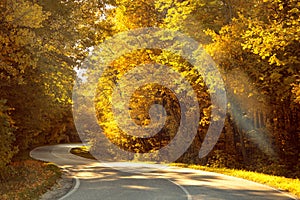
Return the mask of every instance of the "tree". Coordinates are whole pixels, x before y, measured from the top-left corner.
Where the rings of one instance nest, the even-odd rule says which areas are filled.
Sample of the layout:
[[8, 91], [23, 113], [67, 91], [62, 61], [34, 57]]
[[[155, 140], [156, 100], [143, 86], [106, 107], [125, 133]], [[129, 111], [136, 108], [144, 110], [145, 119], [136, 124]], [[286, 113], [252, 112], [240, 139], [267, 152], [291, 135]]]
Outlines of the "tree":
[[[299, 117], [298, 112], [299, 107], [293, 102], [292, 85], [296, 86], [295, 82], [299, 72], [296, 63], [298, 63], [298, 52], [295, 48], [298, 44], [296, 27], [297, 25], [297, 17], [292, 13], [296, 12], [297, 7], [294, 1], [287, 1], [283, 2], [286, 12], [279, 12], [282, 6], [279, 1], [254, 2], [254, 9], [251, 11], [246, 11], [242, 12], [227, 25], [222, 27], [218, 33], [207, 31], [213, 38], [213, 43], [207, 46], [207, 49], [219, 64], [221, 69], [225, 72], [224, 77], [229, 86], [227, 90], [232, 103], [234, 100], [241, 99], [237, 96], [244, 96], [242, 101], [240, 100], [233, 105], [243, 108], [246, 116], [250, 116], [252, 126], [250, 130], [242, 126], [242, 132], [246, 132], [247, 140], [255, 135], [255, 137], [270, 137], [269, 142], [273, 147], [273, 156], [268, 156], [272, 164], [274, 157], [277, 162], [286, 163], [286, 169], [295, 171], [297, 159], [294, 158], [298, 155], [298, 142], [299, 138], [297, 132]], [[240, 73], [245, 73], [248, 80], [246, 81], [239, 75], [240, 79], [231, 80], [230, 76], [236, 69]], [[249, 90], [244, 83], [251, 85], [252, 90]], [[255, 155], [251, 149], [247, 149], [251, 155]], [[262, 158], [262, 152], [258, 152], [258, 157]], [[235, 86], [231, 85], [236, 81], [240, 83]], [[255, 143], [252, 137], [250, 143]], [[285, 173], [281, 171], [278, 170], [277, 173]], [[254, 134], [257, 130], [259, 134]], [[256, 157], [251, 160], [257, 160]], [[244, 134], [239, 134], [243, 137]]]
[[7, 171], [6, 167], [10, 162], [13, 156], [17, 153], [18, 149], [12, 145], [15, 139], [14, 135], [15, 127], [13, 126], [13, 122], [10, 116], [9, 115], [9, 108], [5, 105], [6, 101], [7, 100], [0, 100], [0, 179], [5, 176], [5, 175]]
[[[197, 139], [203, 139], [208, 125], [209, 117], [211, 108], [207, 89], [203, 83], [203, 79], [200, 75], [187, 60], [173, 53], [159, 49], [143, 49], [122, 56], [111, 63], [107, 70], [102, 73], [103, 77], [99, 80], [98, 91], [96, 99], [97, 118], [105, 133], [110, 140], [124, 148], [134, 152], [146, 152], [155, 150], [159, 147], [166, 145], [176, 132], [180, 118], [180, 112], [177, 108], [176, 98], [165, 88], [154, 85], [148, 85], [138, 90], [134, 95], [130, 103], [131, 109], [131, 116], [136, 123], [143, 126], [149, 124], [149, 111], [150, 105], [156, 102], [166, 107], [168, 115], [167, 118], [168, 123], [162, 131], [160, 136], [147, 141], [136, 137], [129, 137], [118, 127], [113, 118], [111, 97], [114, 89], [114, 84], [119, 81], [124, 74], [139, 65], [150, 64], [154, 62], [162, 64], [167, 68], [171, 68], [180, 73], [189, 81], [198, 95], [199, 105], [201, 108], [201, 125]], [[116, 7], [111, 10], [107, 16], [107, 21], [112, 23], [113, 30], [117, 33], [128, 30], [134, 30], [137, 28], [152, 26], [159, 26], [163, 27], [162, 13], [155, 8], [154, 2], [151, 3], [142, 1], [138, 2], [116, 1]], [[156, 38], [158, 42], [169, 44], [176, 40], [176, 36], [171, 38]], [[97, 54], [91, 57], [91, 62], [86, 66], [91, 66], [93, 62], [98, 63], [98, 61], [103, 59], [103, 56], [99, 58]], [[199, 142], [194, 146], [192, 155], [198, 154], [200, 146]], [[95, 148], [101, 145], [96, 144], [94, 139], [91, 139]], [[187, 88], [177, 88], [183, 93]], [[116, 42], [115, 46], [119, 45], [122, 50], [122, 40], [120, 44]], [[190, 155], [185, 156], [189, 159], [193, 159]], [[91, 138], [95, 138], [95, 135], [91, 134]], [[91, 89], [87, 85], [87, 91]], [[90, 73], [94, 73], [93, 68]]]
[[[65, 133], [75, 131], [74, 128], [71, 110], [71, 98], [75, 73], [75, 68], [88, 52], [86, 48], [90, 45], [85, 37], [87, 32], [92, 31], [89, 29], [84, 31], [79, 28], [83, 24], [83, 20], [92, 16], [94, 21], [97, 16], [95, 12], [87, 13], [82, 13], [87, 2], [76, 3], [60, 1], [22, 1], [9, 0], [1, 2], [1, 26], [0, 37], [1, 53], [0, 57], [1, 61], [1, 81], [0, 86], [1, 98], [7, 99], [7, 106], [15, 110], [9, 114], [13, 119], [17, 128], [15, 145], [22, 149], [26, 149], [38, 144], [50, 143], [64, 141], [68, 141], [70, 137], [75, 137], [70, 133]], [[93, 21], [89, 23], [93, 25], [97, 22]], [[99, 6], [98, 11], [102, 8]], [[77, 18], [73, 18], [76, 14]]]

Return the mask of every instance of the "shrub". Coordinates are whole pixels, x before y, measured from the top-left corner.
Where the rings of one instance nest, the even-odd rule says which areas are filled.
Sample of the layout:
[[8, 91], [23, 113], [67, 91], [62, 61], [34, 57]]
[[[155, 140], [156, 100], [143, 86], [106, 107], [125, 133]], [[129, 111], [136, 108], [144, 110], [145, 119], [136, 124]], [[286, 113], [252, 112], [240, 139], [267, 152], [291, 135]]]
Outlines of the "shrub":
[[13, 122], [8, 113], [9, 109], [5, 104], [6, 104], [6, 100], [0, 99], [0, 179], [3, 179], [5, 174], [9, 174], [7, 172], [8, 169], [7, 166], [11, 161], [12, 157], [17, 153], [17, 148], [13, 146], [13, 143], [15, 139], [14, 132], [15, 127], [13, 126]]
[[224, 168], [224, 167], [229, 168], [236, 168], [240, 165], [237, 160], [235, 155], [232, 155], [225, 152], [221, 150], [215, 150], [212, 155], [213, 156], [209, 156], [207, 163], [207, 166], [213, 167]]

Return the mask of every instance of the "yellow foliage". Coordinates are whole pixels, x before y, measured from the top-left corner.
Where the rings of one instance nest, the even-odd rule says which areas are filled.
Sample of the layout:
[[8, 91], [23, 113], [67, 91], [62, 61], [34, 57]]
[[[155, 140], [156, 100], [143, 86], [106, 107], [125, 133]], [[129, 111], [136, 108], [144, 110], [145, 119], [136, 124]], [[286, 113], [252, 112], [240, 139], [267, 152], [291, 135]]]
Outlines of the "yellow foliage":
[[43, 11], [41, 6], [26, 0], [17, 0], [19, 1], [13, 0], [7, 0], [6, 5], [6, 12], [5, 21], [9, 23], [15, 25], [13, 26], [18, 27], [39, 28], [42, 27], [42, 22], [46, 19], [47, 19], [50, 14]]
[[293, 88], [292, 91], [295, 96], [294, 102], [295, 100], [295, 102], [300, 104], [300, 80], [298, 80], [297, 83], [292, 84]]
[[3, 71], [0, 74], [0, 78], [6, 80], [19, 79], [20, 84], [22, 81], [21, 75], [24, 73], [26, 68], [35, 68], [37, 60], [28, 52], [28, 48], [36, 46], [36, 35], [32, 29], [42, 28], [42, 22], [49, 17], [50, 13], [42, 11], [42, 7], [34, 3], [24, 0], [17, 1], [15, 0], [6, 0], [8, 1], [0, 2], [0, 6], [4, 8], [4, 12], [1, 14], [4, 20], [1, 26], [0, 33], [0, 47], [2, 50], [0, 56], [1, 63], [0, 66]]

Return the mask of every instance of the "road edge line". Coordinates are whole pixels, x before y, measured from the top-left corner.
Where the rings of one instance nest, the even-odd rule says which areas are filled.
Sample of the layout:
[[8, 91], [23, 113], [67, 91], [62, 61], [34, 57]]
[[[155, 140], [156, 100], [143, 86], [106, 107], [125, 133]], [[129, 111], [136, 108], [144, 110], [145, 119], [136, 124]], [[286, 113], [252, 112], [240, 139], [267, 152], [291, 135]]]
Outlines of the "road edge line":
[[[227, 174], [223, 174], [215, 172], [211, 172], [213, 173], [229, 177], [236, 179], [239, 179], [247, 182], [251, 182], [253, 184], [260, 186], [264, 186], [264, 187], [282, 194], [287, 197], [291, 198], [293, 200], [298, 200], [300, 199], [296, 196], [292, 194], [288, 191], [281, 190], [278, 188], [271, 186], [267, 184], [258, 182], [251, 180], [246, 179], [241, 177], [233, 176]], [[205, 172], [209, 172], [207, 171], [205, 171], [201, 170], [201, 171]]]
[[192, 196], [191, 195], [187, 190], [186, 188], [181, 185], [176, 183], [176, 182], [171, 180], [167, 178], [165, 179], [179, 187], [183, 192], [184, 190], [185, 195], [186, 193], [187, 199], [188, 200], [192, 200]]
[[[72, 186], [72, 189], [67, 192], [69, 193], [67, 193], [63, 196], [58, 199], [58, 200], [62, 200], [68, 197], [78, 190], [78, 189], [80, 185], [80, 181], [78, 177], [74, 176], [73, 179], [75, 180], [75, 184], [73, 188]], [[66, 169], [64, 169], [66, 172], [70, 173], [70, 171]], [[68, 151], [70, 154], [71, 149], [69, 149]], [[52, 152], [51, 153], [52, 155]]]
[[80, 186], [80, 182], [79, 178], [75, 177], [72, 178], [75, 180], [75, 184], [73, 188], [72, 186], [72, 189], [67, 192], [69, 193], [67, 193], [63, 196], [58, 199], [58, 200], [62, 200], [68, 197], [78, 190], [79, 186]]

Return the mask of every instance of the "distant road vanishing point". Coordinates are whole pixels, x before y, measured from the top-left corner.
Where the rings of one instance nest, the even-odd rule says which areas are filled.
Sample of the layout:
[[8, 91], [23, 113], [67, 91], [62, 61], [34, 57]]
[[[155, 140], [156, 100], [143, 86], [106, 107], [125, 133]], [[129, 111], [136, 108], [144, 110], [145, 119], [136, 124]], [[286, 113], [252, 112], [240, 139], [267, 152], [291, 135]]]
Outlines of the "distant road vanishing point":
[[81, 144], [63, 144], [59, 145], [45, 146], [34, 149], [30, 154], [33, 158], [44, 161], [52, 162], [62, 168], [67, 169], [76, 181], [75, 186], [59, 200], [150, 200], [290, 200], [295, 198], [286, 193], [281, 192], [267, 186], [242, 179], [210, 172], [151, 164], [137, 163], [112, 163], [113, 167], [108, 167], [105, 163], [95, 162], [97, 161], [79, 157], [70, 153], [70, 149], [81, 146]]

